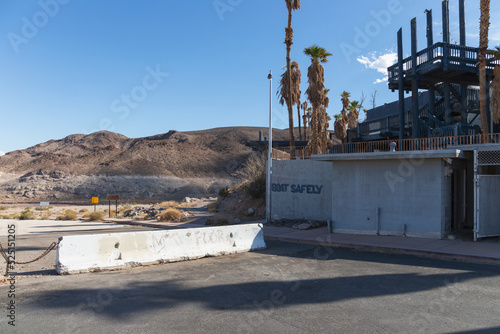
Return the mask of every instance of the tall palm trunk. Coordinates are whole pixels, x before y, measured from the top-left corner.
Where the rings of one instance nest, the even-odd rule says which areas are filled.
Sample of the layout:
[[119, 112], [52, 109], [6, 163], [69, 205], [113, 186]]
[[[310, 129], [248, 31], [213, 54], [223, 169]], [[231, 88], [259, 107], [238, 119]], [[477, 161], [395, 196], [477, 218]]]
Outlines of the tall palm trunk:
[[300, 105], [300, 101], [298, 101], [297, 104], [298, 120], [299, 139], [300, 140], [302, 141], [303, 140], [302, 136], [301, 125], [301, 121], [300, 121], [301, 119], [300, 108], [301, 110]]
[[291, 159], [295, 159], [295, 142], [294, 137], [293, 114], [292, 88], [291, 55], [291, 46], [293, 43], [292, 15], [293, 11], [292, 6], [288, 6], [288, 28], [286, 28], [286, 38], [285, 42], [287, 55], [286, 53], [287, 68], [289, 88], [290, 90], [289, 94], [289, 98], [287, 102], [288, 109], [289, 123], [290, 151], [290, 155]]
[[480, 23], [480, 40], [478, 60], [479, 60], [479, 73], [480, 95], [480, 110], [481, 122], [483, 134], [488, 134], [489, 132], [487, 110], [488, 110], [487, 101], [488, 87], [488, 83], [486, 75], [486, 54], [488, 46], [488, 37], [490, 21], [490, 0], [481, 0], [480, 3], [481, 14]]

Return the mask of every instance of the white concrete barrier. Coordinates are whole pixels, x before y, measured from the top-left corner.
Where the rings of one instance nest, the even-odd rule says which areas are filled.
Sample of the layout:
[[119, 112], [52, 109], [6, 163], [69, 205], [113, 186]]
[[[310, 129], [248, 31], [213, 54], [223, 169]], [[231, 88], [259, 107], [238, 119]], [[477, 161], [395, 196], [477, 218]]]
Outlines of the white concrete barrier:
[[246, 224], [242, 225], [170, 230], [104, 234], [64, 236], [60, 238], [56, 259], [56, 269], [59, 274], [70, 274], [106, 270], [196, 259], [208, 256], [216, 256], [258, 250], [266, 248], [263, 235], [263, 226], [259, 224]]

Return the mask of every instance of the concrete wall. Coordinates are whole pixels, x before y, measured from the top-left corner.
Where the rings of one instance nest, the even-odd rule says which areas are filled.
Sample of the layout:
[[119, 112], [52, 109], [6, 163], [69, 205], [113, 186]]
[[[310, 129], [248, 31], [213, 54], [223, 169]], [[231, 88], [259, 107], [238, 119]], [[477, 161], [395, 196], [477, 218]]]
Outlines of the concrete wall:
[[410, 159], [362, 160], [348, 160], [334, 161], [332, 177], [333, 185], [332, 212], [333, 228], [334, 232], [376, 234], [378, 221], [380, 234], [387, 235], [403, 235], [403, 224], [406, 224], [406, 236], [422, 236], [439, 238], [443, 236], [443, 224], [446, 220], [448, 204], [442, 197], [449, 197], [448, 189], [449, 177], [445, 181], [443, 159]]
[[331, 211], [332, 191], [331, 180], [332, 166], [331, 162], [324, 162], [308, 160], [295, 160], [291, 161], [273, 161], [273, 170], [271, 200], [272, 205], [271, 212], [273, 219], [296, 219], [319, 220], [326, 220], [331, 219]]
[[185, 229], [92, 235], [65, 236], [60, 239], [56, 257], [56, 269], [59, 274], [69, 274], [93, 271], [97, 271], [187, 260], [197, 259], [202, 257], [223, 255], [262, 249], [266, 247], [263, 237], [262, 224], [246, 224], [244, 225]]

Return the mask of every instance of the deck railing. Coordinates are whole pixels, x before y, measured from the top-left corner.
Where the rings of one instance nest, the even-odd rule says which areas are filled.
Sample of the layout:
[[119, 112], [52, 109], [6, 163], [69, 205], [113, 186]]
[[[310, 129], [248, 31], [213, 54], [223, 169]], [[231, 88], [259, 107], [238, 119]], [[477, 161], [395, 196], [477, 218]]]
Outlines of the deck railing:
[[500, 133], [495, 133], [491, 134], [468, 135], [460, 136], [436, 137], [428, 138], [393, 140], [389, 140], [369, 142], [348, 143], [344, 144], [336, 145], [329, 149], [328, 153], [333, 154], [359, 153], [378, 152], [385, 152], [390, 151], [390, 145], [393, 141], [396, 145], [396, 151], [412, 151], [435, 150], [441, 150], [446, 149], [452, 146], [481, 144], [500, 143]]
[[[350, 143], [335, 145], [328, 149], [324, 154], [346, 154], [359, 153], [382, 152], [389, 152], [392, 141], [396, 144], [395, 150], [399, 152], [412, 151], [441, 150], [451, 148], [454, 146], [462, 146], [482, 144], [500, 144], [500, 133], [493, 133], [491, 134], [481, 134], [457, 136], [435, 137], [412, 139], [408, 139], [398, 140], [400, 139], [378, 141]], [[273, 159], [278, 160], [290, 160], [290, 155], [287, 147], [279, 150], [273, 148]], [[296, 155], [298, 159], [309, 159], [310, 155], [309, 150], [304, 147], [296, 149]]]
[[[472, 68], [477, 66], [478, 58], [479, 48], [450, 44], [440, 42], [422, 50], [417, 53], [417, 67], [437, 62], [441, 62], [445, 68], [448, 64], [459, 65]], [[388, 74], [389, 82], [398, 81], [399, 73], [398, 63], [388, 68]], [[411, 74], [413, 67], [411, 55], [403, 60], [403, 70], [404, 74]], [[495, 65], [500, 65], [500, 59], [495, 59], [493, 55], [487, 54], [487, 68], [492, 70]]]

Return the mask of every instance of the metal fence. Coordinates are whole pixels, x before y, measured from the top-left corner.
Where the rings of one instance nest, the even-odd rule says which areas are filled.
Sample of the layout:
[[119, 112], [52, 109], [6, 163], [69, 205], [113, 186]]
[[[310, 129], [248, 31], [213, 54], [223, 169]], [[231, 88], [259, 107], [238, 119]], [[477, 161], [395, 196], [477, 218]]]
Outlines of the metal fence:
[[[348, 143], [330, 146], [325, 154], [341, 154], [358, 153], [381, 152], [387, 152], [391, 150], [390, 145], [394, 142], [396, 151], [414, 151], [437, 150], [443, 150], [455, 146], [485, 144], [500, 143], [500, 133], [494, 133], [490, 134], [483, 134], [456, 136], [435, 137], [427, 138], [395, 140], [389, 140], [365, 142]], [[278, 160], [290, 160], [290, 155], [287, 149], [281, 150], [273, 149], [273, 159]], [[310, 155], [305, 147], [296, 148], [296, 157], [302, 159], [309, 159]]]
[[396, 151], [411, 151], [434, 150], [440, 150], [445, 149], [451, 146], [496, 143], [500, 143], [500, 133], [494, 133], [492, 134], [466, 135], [462, 136], [455, 136], [439, 137], [412, 139], [394, 140], [389, 140], [370, 142], [346, 143], [347, 144], [336, 145], [330, 148], [328, 153], [333, 154], [360, 153], [390, 151], [390, 143], [393, 142], [396, 144]]

